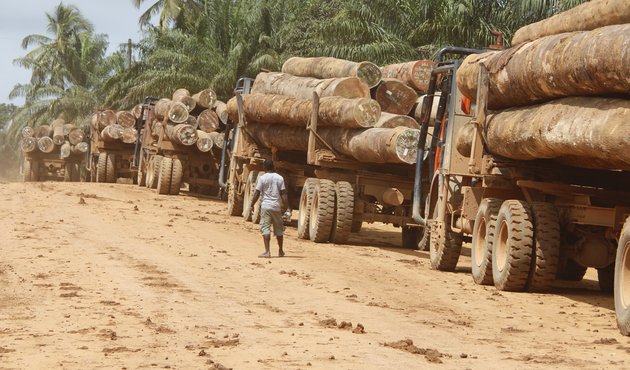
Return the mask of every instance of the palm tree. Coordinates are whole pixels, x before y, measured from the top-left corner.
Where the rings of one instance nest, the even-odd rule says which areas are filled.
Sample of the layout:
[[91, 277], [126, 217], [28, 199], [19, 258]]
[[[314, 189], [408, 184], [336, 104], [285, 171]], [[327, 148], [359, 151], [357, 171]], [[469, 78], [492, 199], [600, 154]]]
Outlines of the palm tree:
[[[196, 0], [156, 0], [140, 17], [139, 22], [141, 27], [151, 25], [151, 21], [155, 15], [159, 14], [158, 28], [163, 29], [169, 28], [172, 25], [179, 29], [184, 28], [187, 20], [186, 16], [190, 14], [194, 14], [202, 9], [202, 1]], [[133, 4], [138, 8], [146, 1], [144, 0], [132, 0]]]

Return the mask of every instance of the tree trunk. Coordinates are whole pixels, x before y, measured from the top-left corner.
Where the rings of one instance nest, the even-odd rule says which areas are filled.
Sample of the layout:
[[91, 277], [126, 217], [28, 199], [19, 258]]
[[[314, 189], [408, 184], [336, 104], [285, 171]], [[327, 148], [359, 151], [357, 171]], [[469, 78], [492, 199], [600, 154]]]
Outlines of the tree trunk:
[[404, 115], [399, 115], [383, 112], [380, 118], [374, 127], [382, 128], [386, 128], [405, 127], [418, 129], [421, 127], [418, 123], [414, 118]]
[[212, 107], [222, 123], [226, 126], [228, 122], [228, 118], [227, 105], [223, 102], [218, 100], [217, 99]]
[[197, 135], [197, 131], [192, 126], [185, 124], [179, 124], [175, 125], [167, 125], [165, 133], [168, 137], [173, 143], [188, 146], [194, 145], [198, 139]]
[[[332, 127], [323, 127], [318, 130], [319, 135], [339, 153], [351, 157], [360, 162], [367, 163], [414, 163], [419, 130], [401, 127], [392, 128], [347, 129]], [[280, 125], [272, 125], [249, 123], [246, 128], [255, 137], [258, 142], [267, 147], [285, 151], [306, 151], [308, 146], [308, 131], [301, 127], [296, 127]]]
[[410, 87], [402, 81], [395, 79], [383, 79], [375, 91], [374, 97], [383, 111], [388, 113], [405, 115], [409, 114], [417, 100], [418, 96], [414, 89]]
[[295, 76], [306, 77], [312, 77], [321, 79], [349, 77], [357, 77], [364, 81], [370, 88], [376, 86], [379, 82], [381, 78], [381, 71], [376, 65], [370, 62], [360, 62], [360, 63], [329, 57], [314, 57], [310, 58], [292, 57], [287, 60], [283, 65], [282, 72]]
[[429, 81], [433, 67], [433, 61], [429, 60], [420, 60], [416, 61], [389, 65], [381, 67], [383, 78], [394, 78], [402, 81], [417, 90], [424, 91], [428, 90]]
[[531, 41], [547, 36], [570, 32], [581, 31], [589, 31], [598, 28], [610, 25], [630, 23], [630, 2], [627, 0], [592, 0], [564, 12], [532, 24], [523, 27], [517, 30], [512, 39], [512, 45], [516, 45], [524, 42]]
[[488, 102], [488, 109], [499, 109], [545, 101], [560, 97], [589, 95], [626, 94], [630, 91], [630, 79], [627, 74], [630, 63], [630, 55], [628, 51], [628, 35], [630, 35], [630, 24], [610, 26], [587, 32], [580, 32], [550, 36], [503, 51], [493, 51], [478, 55], [469, 55], [458, 70], [457, 79], [459, 89], [474, 102], [476, 98], [478, 71], [481, 63], [487, 65], [490, 75], [490, 87]]
[[[435, 126], [436, 117], [439, 104], [440, 94], [439, 92], [436, 92], [433, 101], [431, 112], [431, 116], [429, 122], [429, 126], [431, 127]], [[415, 107], [413, 110], [413, 117], [418, 121], [416, 122], [421, 122], [422, 104], [423, 106], [424, 101], [427, 97], [427, 95], [422, 95], [417, 99]]]
[[214, 143], [210, 134], [200, 130], [198, 130], [197, 133], [198, 139], [196, 143], [198, 149], [202, 152], [209, 152], [212, 148], [214, 144]]
[[202, 111], [197, 118], [198, 125], [198, 129], [208, 133], [213, 132], [219, 129], [220, 127], [219, 119], [216, 113], [209, 109]]
[[[630, 118], [630, 101], [621, 99], [573, 97], [535, 106], [509, 109], [489, 115], [482, 135], [489, 151], [494, 154], [517, 160], [527, 160], [553, 158], [576, 167], [630, 170], [630, 126], [627, 122]], [[457, 142], [457, 149], [462, 155], [469, 156], [473, 135], [473, 128], [469, 126], [460, 133]]]
[[46, 153], [50, 153], [54, 151], [55, 145], [52, 139], [48, 136], [45, 136], [38, 139], [38, 147], [41, 152]]
[[122, 137], [124, 129], [123, 127], [117, 124], [113, 124], [106, 127], [101, 131], [101, 136], [103, 139], [103, 141], [108, 142], [120, 140]]
[[51, 127], [53, 131], [53, 136], [52, 134], [53, 141], [55, 145], [61, 145], [65, 142], [64, 127], [65, 121], [62, 119], [57, 119], [52, 122]]
[[36, 138], [32, 137], [24, 137], [21, 142], [20, 146], [22, 151], [25, 153], [29, 153], [34, 151], [37, 147], [38, 142]]
[[84, 140], [85, 136], [83, 129], [75, 128], [69, 132], [67, 136], [69, 141], [72, 145], [76, 145]]
[[217, 99], [216, 93], [211, 89], [205, 89], [193, 95], [192, 97], [195, 101], [197, 105], [203, 108], [207, 109], [212, 107]]
[[370, 98], [370, 93], [369, 86], [357, 77], [322, 79], [318, 79], [306, 77], [297, 77], [282, 73], [268, 73], [264, 72], [258, 74], [252, 89], [252, 93], [273, 94], [290, 96], [301, 99], [312, 100], [313, 92], [317, 92], [320, 97], [339, 96], [347, 98]]
[[136, 122], [136, 118], [135, 117], [131, 112], [127, 111], [120, 111], [116, 113], [117, 119], [117, 123], [123, 127], [126, 128], [134, 127]]
[[[260, 94], [248, 94], [243, 96], [244, 110], [247, 121], [270, 124], [282, 124], [305, 127], [310, 118], [312, 110], [312, 101], [280, 95]], [[368, 98], [347, 99], [336, 97], [325, 97], [320, 99], [318, 124], [325, 126], [334, 126], [352, 128], [371, 127], [375, 125], [380, 115], [380, 108], [377, 102]], [[234, 122], [238, 122], [238, 110], [236, 98], [234, 97], [228, 101], [227, 108], [229, 115]]]
[[187, 89], [181, 88], [179, 89], [178, 89], [173, 93], [173, 97], [172, 101], [182, 103], [186, 108], [188, 112], [190, 112], [194, 110], [196, 106], [196, 101], [191, 97], [190, 93]]

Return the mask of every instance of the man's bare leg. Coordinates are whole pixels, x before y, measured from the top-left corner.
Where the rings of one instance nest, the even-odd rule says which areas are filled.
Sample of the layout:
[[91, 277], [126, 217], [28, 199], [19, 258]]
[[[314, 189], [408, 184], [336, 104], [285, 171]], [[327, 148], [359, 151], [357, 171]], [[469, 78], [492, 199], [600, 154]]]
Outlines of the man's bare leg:
[[282, 257], [286, 254], [284, 253], [283, 248], [283, 236], [281, 235], [276, 237], [278, 243], [279, 249], [279, 256]]
[[263, 239], [265, 248], [265, 252], [262, 254], [258, 256], [260, 257], [264, 257], [268, 258], [271, 256], [270, 253], [270, 235], [268, 234], [264, 235], [263, 234]]

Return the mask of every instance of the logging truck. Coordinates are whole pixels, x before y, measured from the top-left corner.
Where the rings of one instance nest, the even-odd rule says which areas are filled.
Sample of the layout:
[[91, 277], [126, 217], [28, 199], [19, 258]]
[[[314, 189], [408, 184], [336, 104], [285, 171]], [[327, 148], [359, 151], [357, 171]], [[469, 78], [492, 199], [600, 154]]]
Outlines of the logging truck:
[[[168, 114], [155, 115], [161, 104], [157, 99], [147, 99], [143, 105], [140, 125], [142, 134], [138, 137], [139, 151], [138, 159], [139, 163], [138, 185], [157, 190], [157, 194], [170, 195], [178, 195], [183, 184], [188, 184], [189, 192], [215, 196], [219, 191], [219, 184], [218, 180], [220, 156], [223, 136], [218, 133], [209, 134], [204, 132], [198, 131], [192, 126], [185, 124], [174, 125], [170, 123]], [[187, 143], [193, 136], [195, 143]]]
[[116, 183], [119, 178], [124, 178], [136, 183], [138, 170], [134, 163], [134, 143], [136, 142], [137, 132], [135, 128], [137, 118], [130, 112], [123, 111], [116, 113], [110, 110], [98, 110], [93, 116], [90, 128], [90, 148], [87, 168], [90, 173], [92, 182], [107, 183]]
[[[230, 141], [229, 150], [224, 151], [223, 162], [230, 163], [226, 181], [223, 175], [219, 178], [226, 189], [229, 215], [243, 217], [246, 221], [260, 222], [259, 202], [251, 209], [251, 201], [257, 180], [263, 173], [262, 163], [269, 157], [274, 161], [276, 172], [284, 177], [291, 209], [298, 210], [297, 229], [298, 237], [320, 243], [330, 242], [340, 244], [346, 243], [351, 232], [360, 232], [363, 222], [371, 223], [378, 222], [395, 225], [402, 228], [402, 245], [413, 249], [417, 245], [418, 229], [410, 215], [414, 166], [406, 163], [361, 162], [351, 155], [369, 157], [385, 156], [399, 149], [405, 153], [397, 153], [401, 156], [409, 154], [397, 144], [406, 140], [403, 136], [409, 134], [417, 138], [417, 131], [406, 128], [396, 131], [381, 129], [346, 131], [331, 127], [320, 127], [322, 115], [319, 108], [326, 104], [314, 91], [304, 122], [301, 117], [295, 127], [248, 122], [245, 114], [243, 98], [248, 96], [251, 80], [240, 80], [236, 90], [236, 103], [238, 111], [238, 120], [229, 133]], [[344, 99], [335, 97], [328, 101], [331, 105], [342, 104]], [[357, 145], [353, 147], [348, 142], [353, 134]], [[295, 114], [304, 117], [303, 111]], [[292, 99], [280, 96], [276, 99]], [[233, 101], [228, 103], [228, 112]], [[337, 136], [343, 136], [341, 143]]]
[[84, 153], [72, 154], [65, 159], [61, 159], [58, 153], [45, 153], [37, 151], [36, 152], [26, 153], [25, 154], [22, 170], [24, 182], [54, 181], [77, 182], [81, 180], [81, 167], [83, 163]]
[[[429, 171], [418, 165], [414, 185], [413, 218], [424, 230], [420, 244], [429, 248], [431, 268], [452, 272], [458, 263], [463, 241], [471, 241], [472, 278], [476, 284], [494, 285], [501, 291], [547, 291], [556, 279], [581, 280], [588, 268], [597, 268], [600, 290], [614, 293], [617, 320], [621, 333], [628, 335], [630, 331], [630, 173], [623, 170], [599, 170], [571, 167], [550, 159], [530, 160], [515, 160], [491, 154], [485, 142], [489, 85], [488, 70], [483, 67], [479, 69], [476, 105], [472, 110], [458, 88], [456, 81], [460, 61], [440, 62], [432, 73], [428, 95], [422, 110], [422, 126], [417, 155], [420, 160], [426, 153], [424, 149], [428, 139], [426, 123], [436, 92], [440, 90], [436, 127], [428, 150]], [[474, 130], [468, 156], [457, 149], [464, 130], [471, 125]], [[440, 57], [449, 53], [469, 54], [477, 51], [465, 49], [445, 49], [440, 52]], [[535, 125], [530, 120], [517, 121], [520, 126]], [[431, 181], [428, 189], [422, 184]]]

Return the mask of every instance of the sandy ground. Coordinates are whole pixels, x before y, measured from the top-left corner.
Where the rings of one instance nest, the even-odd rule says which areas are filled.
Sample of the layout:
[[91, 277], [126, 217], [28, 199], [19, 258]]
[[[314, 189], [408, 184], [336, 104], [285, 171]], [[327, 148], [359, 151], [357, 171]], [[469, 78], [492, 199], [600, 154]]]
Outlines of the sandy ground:
[[430, 271], [426, 253], [398, 249], [399, 232], [386, 226], [367, 226], [363, 232], [352, 237], [349, 245], [318, 245], [296, 239], [295, 228], [288, 229], [286, 258], [258, 259], [262, 244], [255, 225], [225, 216], [224, 202], [187, 196], [162, 196], [131, 185], [41, 183], [35, 184], [0, 184], [0, 369], [88, 368], [389, 369], [621, 368], [630, 366], [630, 339], [619, 335], [615, 325], [612, 297], [598, 293], [592, 270], [582, 282], [562, 286], [550, 295], [506, 293], [472, 284], [468, 257], [462, 257], [457, 273]]

